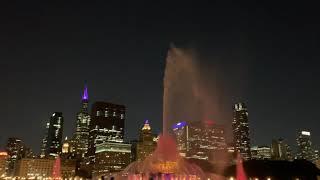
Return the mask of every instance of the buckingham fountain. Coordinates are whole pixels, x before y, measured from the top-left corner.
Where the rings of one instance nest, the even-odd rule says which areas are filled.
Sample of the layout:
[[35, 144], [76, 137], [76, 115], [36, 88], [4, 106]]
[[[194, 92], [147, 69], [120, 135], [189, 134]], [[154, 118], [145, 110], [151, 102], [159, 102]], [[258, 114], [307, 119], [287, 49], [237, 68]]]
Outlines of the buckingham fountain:
[[[169, 132], [169, 125], [174, 123], [176, 123], [168, 120], [177, 118], [203, 119], [208, 115], [205, 111], [215, 106], [207, 102], [209, 93], [202, 90], [204, 89], [200, 83], [199, 74], [195, 61], [190, 53], [186, 52], [183, 50], [172, 46], [169, 51], [166, 61], [166, 66], [164, 78], [163, 113], [163, 132], [158, 141], [156, 150], [144, 160], [131, 163], [127, 168], [113, 177], [115, 179], [149, 180], [151, 179], [168, 180], [174, 179], [181, 180], [192, 180], [209, 179], [199, 166], [188, 161], [179, 154], [175, 140], [171, 136]], [[238, 158], [239, 165], [237, 174], [241, 174], [235, 179], [240, 180], [246, 180], [245, 176], [243, 172], [242, 162], [240, 158]], [[225, 177], [211, 174], [210, 178], [218, 180], [222, 179], [226, 179]], [[197, 114], [192, 114], [192, 111], [201, 112]], [[176, 109], [177, 106], [181, 109]]]

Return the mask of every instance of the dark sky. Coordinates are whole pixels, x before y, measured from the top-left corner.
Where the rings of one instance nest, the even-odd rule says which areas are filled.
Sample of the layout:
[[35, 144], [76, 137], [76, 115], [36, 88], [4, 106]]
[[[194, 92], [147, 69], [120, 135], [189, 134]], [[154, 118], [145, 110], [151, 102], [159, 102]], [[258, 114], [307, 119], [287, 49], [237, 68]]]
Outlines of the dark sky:
[[160, 1], [159, 3], [134, 1], [113, 3], [109, 1], [90, 1], [58, 2], [0, 1], [0, 76], [2, 101], [0, 111], [1, 116], [0, 141], [3, 146], [8, 136], [16, 136], [21, 138], [36, 151], [39, 150], [45, 122], [53, 111], [62, 111], [65, 118], [65, 135], [71, 135], [75, 127], [75, 114], [79, 111], [81, 93], [85, 80], [88, 84], [90, 101], [103, 100], [127, 105], [126, 131], [127, 137], [132, 138], [137, 135], [137, 130], [145, 119], [149, 119], [156, 132], [160, 132], [162, 115], [162, 83], [166, 53], [172, 41], [179, 47], [193, 48], [202, 58], [203, 63], [215, 64], [219, 69], [221, 85], [226, 90], [224, 94], [230, 119], [222, 120], [231, 124], [232, 104], [242, 100], [248, 105], [253, 143], [258, 145], [269, 144], [274, 137], [284, 137], [294, 146], [297, 129], [304, 128], [311, 131], [314, 144], [319, 145], [320, 136], [319, 123], [320, 82], [319, 77], [319, 37], [320, 27], [317, 5], [290, 2], [250, 4], [242, 2], [237, 3], [225, 0], [212, 3], [177, 3]]

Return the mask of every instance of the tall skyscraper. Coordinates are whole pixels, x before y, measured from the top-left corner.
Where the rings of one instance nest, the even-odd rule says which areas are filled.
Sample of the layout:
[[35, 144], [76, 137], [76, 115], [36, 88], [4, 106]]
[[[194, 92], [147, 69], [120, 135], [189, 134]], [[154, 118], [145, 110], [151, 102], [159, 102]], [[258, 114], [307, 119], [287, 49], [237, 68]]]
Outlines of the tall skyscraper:
[[291, 150], [288, 144], [286, 144], [284, 140], [280, 138], [278, 139], [274, 139], [272, 140], [271, 149], [271, 156], [273, 160], [293, 160], [291, 152]]
[[79, 113], [77, 114], [76, 131], [74, 135], [74, 137], [72, 141], [73, 147], [77, 156], [83, 158], [87, 152], [88, 148], [89, 130], [90, 116], [88, 110], [88, 103], [89, 101], [87, 85], [86, 87], [85, 85], [82, 97], [81, 105], [81, 109]]
[[13, 137], [9, 138], [8, 137], [6, 148], [6, 152], [7, 152], [9, 157], [8, 162], [8, 173], [9, 175], [13, 175], [14, 171], [17, 161], [23, 157], [23, 147], [24, 147], [21, 139]]
[[181, 155], [187, 158], [203, 159], [208, 160], [212, 162], [218, 162], [223, 160], [227, 152], [227, 146], [225, 140], [225, 135], [224, 128], [220, 125], [214, 124], [213, 121], [207, 121], [203, 122], [179, 122], [173, 126], [173, 131], [176, 137], [177, 145], [179, 151]]
[[120, 105], [104, 102], [95, 102], [92, 107], [91, 119], [89, 127], [89, 140], [88, 155], [90, 159], [90, 162], [94, 162], [94, 158], [97, 145], [107, 142], [122, 143], [124, 140], [124, 131], [125, 113], [126, 109], [124, 105]]
[[309, 131], [300, 131], [299, 130], [297, 139], [298, 149], [297, 158], [300, 159], [304, 159], [310, 161], [314, 161], [315, 159], [315, 152], [313, 148], [312, 149], [311, 134]]
[[233, 120], [232, 126], [233, 130], [234, 140], [235, 151], [241, 154], [241, 155], [244, 160], [248, 160], [251, 159], [250, 145], [249, 128], [248, 117], [248, 113], [246, 105], [243, 103], [238, 103], [234, 105]]
[[156, 136], [153, 134], [148, 120], [146, 120], [141, 130], [140, 131], [139, 141], [137, 144], [136, 156], [136, 160], [140, 161], [144, 160], [147, 156], [151, 155], [155, 149], [157, 144], [155, 140]]
[[42, 143], [41, 153], [41, 157], [52, 156], [57, 156], [61, 153], [62, 145], [63, 124], [64, 121], [63, 116], [61, 112], [56, 112], [52, 114], [49, 121], [46, 125], [45, 136]]

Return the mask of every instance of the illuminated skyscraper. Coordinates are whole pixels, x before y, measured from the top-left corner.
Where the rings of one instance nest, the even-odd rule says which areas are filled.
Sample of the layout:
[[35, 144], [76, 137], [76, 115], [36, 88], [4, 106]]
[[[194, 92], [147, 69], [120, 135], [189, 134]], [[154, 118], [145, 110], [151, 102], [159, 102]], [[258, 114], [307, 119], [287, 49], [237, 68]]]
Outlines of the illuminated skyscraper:
[[61, 152], [62, 144], [63, 124], [64, 120], [61, 112], [56, 112], [52, 114], [49, 121], [46, 125], [45, 136], [42, 143], [41, 153], [41, 157], [52, 156], [58, 156]]
[[251, 159], [250, 144], [249, 130], [248, 115], [247, 108], [244, 103], [236, 103], [234, 107], [232, 128], [233, 128], [234, 141], [235, 151], [239, 152], [241, 155], [243, 159], [247, 160]]
[[297, 158], [300, 159], [304, 159], [310, 161], [314, 161], [315, 159], [315, 152], [313, 148], [312, 149], [311, 134], [309, 131], [300, 131], [299, 130], [297, 139], [298, 149]]
[[89, 129], [89, 140], [88, 155], [91, 162], [94, 162], [94, 158], [96, 150], [96, 146], [103, 143], [108, 142], [121, 143], [123, 142], [124, 134], [125, 111], [126, 109], [124, 105], [119, 105], [110, 103], [102, 102], [95, 102], [92, 107], [91, 119]]
[[138, 141], [137, 146], [136, 154], [137, 152], [136, 159], [137, 160], [141, 161], [143, 160], [152, 153], [155, 149], [157, 144], [155, 140], [156, 136], [153, 134], [152, 133], [150, 125], [148, 120], [146, 120], [144, 124], [144, 125], [140, 131], [139, 143]]
[[6, 148], [6, 152], [7, 152], [9, 157], [8, 162], [8, 173], [9, 175], [13, 175], [14, 171], [17, 161], [23, 157], [23, 147], [24, 147], [22, 142], [21, 139], [13, 137], [10, 138], [9, 137], [7, 143]]
[[90, 117], [90, 116], [88, 112], [88, 101], [89, 101], [87, 85], [86, 87], [85, 85], [84, 90], [82, 97], [82, 106], [80, 111], [77, 115], [76, 131], [73, 138], [72, 143], [74, 149], [77, 156], [83, 158], [87, 152], [88, 148], [89, 129]]
[[181, 155], [190, 158], [201, 159], [208, 160], [212, 162], [217, 162], [225, 159], [221, 158], [227, 153], [227, 148], [225, 140], [225, 135], [224, 128], [220, 125], [214, 124], [213, 121], [206, 121], [204, 122], [179, 122], [173, 126], [173, 131], [176, 137], [177, 145], [179, 151]]
[[186, 157], [187, 155], [187, 151], [188, 153], [190, 149], [189, 142], [189, 127], [187, 123], [188, 122], [182, 121], [184, 122], [179, 122], [172, 127], [173, 128], [173, 132], [176, 138], [177, 146], [177, 148], [181, 156]]

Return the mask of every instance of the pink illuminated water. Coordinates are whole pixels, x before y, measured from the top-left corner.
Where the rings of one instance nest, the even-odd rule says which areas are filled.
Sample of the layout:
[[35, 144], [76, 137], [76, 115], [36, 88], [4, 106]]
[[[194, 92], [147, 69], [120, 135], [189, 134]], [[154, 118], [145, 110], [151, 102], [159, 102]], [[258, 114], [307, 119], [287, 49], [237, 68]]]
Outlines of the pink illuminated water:
[[[187, 161], [179, 154], [175, 140], [170, 136], [168, 132], [173, 124], [182, 121], [206, 121], [209, 119], [220, 119], [221, 115], [220, 101], [222, 96], [218, 93], [218, 83], [214, 76], [212, 78], [212, 73], [207, 77], [206, 69], [200, 66], [192, 51], [177, 48], [172, 46], [168, 52], [164, 80], [163, 105], [163, 134], [158, 141], [156, 150], [144, 160], [131, 163], [125, 170], [117, 174], [115, 179], [146, 180], [152, 179], [163, 180], [179, 179], [196, 180], [206, 179], [204, 173], [200, 167]], [[237, 180], [247, 180], [242, 164], [242, 160], [238, 156], [237, 171]], [[225, 179], [224, 177], [217, 175], [211, 174], [212, 179], [216, 180]]]
[[60, 157], [57, 157], [54, 163], [52, 175], [53, 180], [61, 180], [61, 162]]
[[247, 180], [247, 179], [243, 166], [243, 161], [240, 154], [238, 152], [237, 158], [236, 173], [236, 180]]
[[216, 74], [217, 70], [207, 63], [205, 64], [196, 56], [194, 50], [177, 48], [172, 45], [167, 54], [164, 78], [163, 103], [163, 134], [166, 134], [171, 128], [173, 124], [183, 121], [205, 121], [209, 119], [220, 120], [223, 113], [221, 106], [221, 87]]
[[183, 158], [179, 154], [177, 150], [176, 144], [174, 140], [171, 136], [167, 135], [162, 135], [159, 139], [156, 150], [149, 156], [143, 161], [137, 161], [132, 163], [122, 172], [120, 176], [125, 176], [126, 178], [135, 180], [136, 179], [151, 179], [149, 178], [158, 179], [164, 179], [168, 180], [175, 179], [201, 179], [204, 175], [203, 171], [197, 165], [189, 163]]

